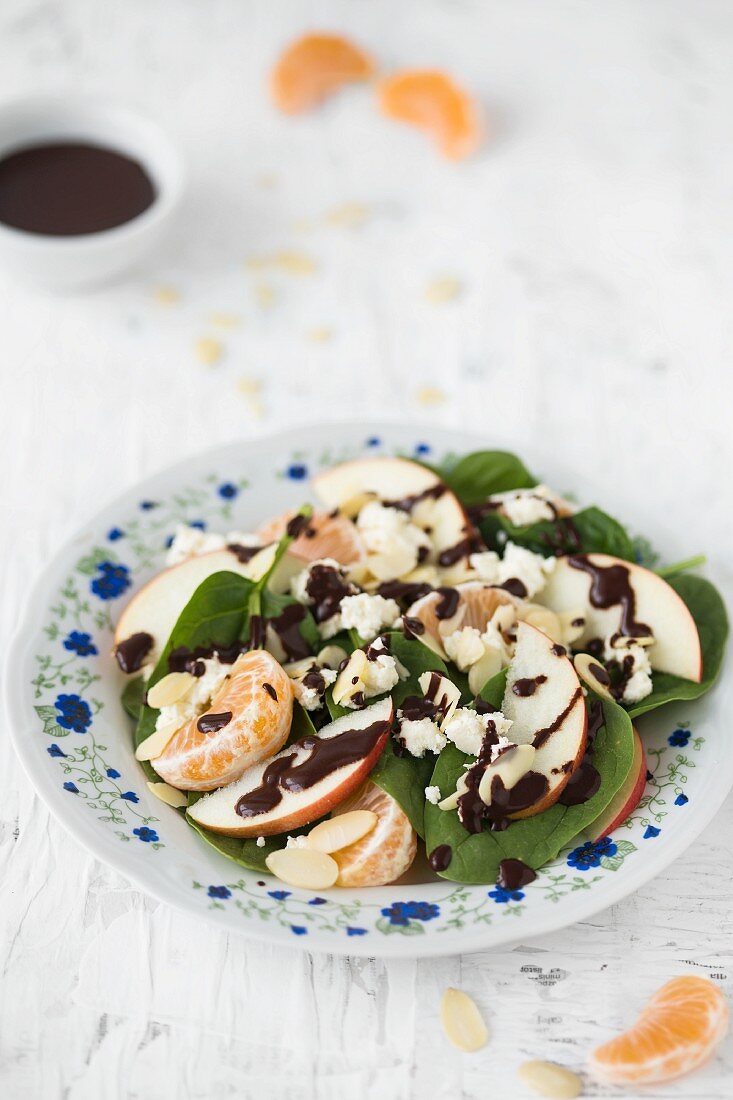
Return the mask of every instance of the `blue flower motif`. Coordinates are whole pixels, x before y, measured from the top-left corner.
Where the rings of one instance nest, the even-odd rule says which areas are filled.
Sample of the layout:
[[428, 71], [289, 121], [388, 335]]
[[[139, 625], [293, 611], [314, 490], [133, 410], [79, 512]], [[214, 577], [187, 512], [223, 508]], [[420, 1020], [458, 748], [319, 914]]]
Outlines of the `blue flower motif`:
[[268, 891], [268, 895], [274, 899], [280, 901], [284, 900], [292, 895], [290, 891], [276, 890], [274, 891]]
[[239, 490], [237, 486], [230, 482], [225, 482], [220, 485], [217, 491], [220, 497], [226, 500], [232, 499], [237, 496]]
[[90, 634], [74, 630], [70, 632], [63, 644], [65, 649], [69, 651], [74, 652], [81, 657], [97, 655], [98, 651], [91, 638]]
[[567, 858], [567, 865], [584, 872], [592, 868], [600, 866], [602, 857], [610, 857], [616, 854], [618, 845], [609, 837], [605, 837], [595, 841], [589, 841], [571, 851]]
[[108, 768], [106, 771], [106, 776], [112, 779], [116, 779], [120, 777], [121, 773], [113, 768]]
[[174, 535], [170, 535], [165, 539], [164, 546], [167, 550], [171, 547], [174, 540]]
[[129, 791], [122, 793], [120, 797], [125, 800], [129, 801], [133, 803], [138, 803], [139, 799], [136, 793], [132, 791]]
[[91, 591], [101, 599], [106, 600], [117, 598], [131, 586], [130, 570], [127, 566], [109, 561], [105, 561], [98, 564], [99, 575], [91, 581]]
[[432, 449], [430, 445], [424, 442], [416, 443], [414, 450], [415, 455], [426, 455], [430, 453]]
[[78, 788], [72, 781], [68, 781], [63, 784], [63, 789], [71, 793], [78, 794], [79, 792]]
[[320, 897], [315, 897], [310, 899], [308, 903], [310, 905], [316, 906], [328, 903], [327, 902], [327, 899]]
[[53, 744], [47, 748], [47, 751], [50, 756], [54, 758], [66, 758], [67, 754], [56, 744]]
[[221, 899], [225, 900], [231, 897], [231, 890], [227, 887], [223, 885], [219, 886], [210, 885], [208, 888], [208, 897], [216, 899]]
[[347, 926], [346, 929], [347, 936], [360, 936], [364, 935], [368, 933], [368, 929], [357, 927]]
[[650, 825], [644, 830], [643, 839], [655, 838], [660, 834], [661, 830], [660, 828]]
[[510, 901], [521, 901], [526, 895], [520, 890], [510, 890], [504, 887], [497, 885], [494, 889], [488, 892], [488, 896], [493, 899], [495, 903], [500, 904], [507, 903]]
[[412, 901], [410, 902], [394, 902], [390, 907], [382, 908], [381, 914], [389, 919], [390, 923], [394, 925], [406, 926], [411, 919], [426, 921], [436, 918], [440, 915], [439, 905], [422, 901]]
[[108, 531], [107, 535], [107, 539], [112, 542], [117, 541], [125, 536], [125, 532], [118, 527], [113, 527]]
[[684, 747], [688, 745], [691, 735], [690, 731], [682, 728], [676, 728], [668, 738], [669, 745], [673, 747]]
[[205, 520], [200, 520], [189, 521], [188, 526], [199, 530], [204, 531], [207, 525]]
[[286, 475], [289, 479], [298, 481], [305, 480], [308, 475], [308, 468], [303, 464], [296, 463], [287, 467], [286, 471]]
[[377, 447], [381, 445], [381, 441], [380, 437], [372, 436], [367, 439], [365, 445], [370, 448]]
[[139, 506], [141, 510], [146, 511], [152, 510], [158, 506], [157, 502], [149, 500], [142, 500]]
[[680, 793], [675, 799], [674, 804], [680, 806], [686, 805], [689, 801], [689, 799], [684, 793]]
[[153, 842], [158, 842], [159, 838], [156, 831], [146, 826], [140, 827], [132, 830], [133, 834], [138, 837], [141, 841], [146, 843]]
[[308, 931], [306, 927], [302, 926], [291, 925], [291, 929], [294, 934], [299, 936], [307, 934]]
[[86, 732], [92, 721], [92, 712], [88, 703], [76, 694], [60, 694], [55, 700], [54, 705], [58, 713], [57, 722], [63, 728], [82, 734]]

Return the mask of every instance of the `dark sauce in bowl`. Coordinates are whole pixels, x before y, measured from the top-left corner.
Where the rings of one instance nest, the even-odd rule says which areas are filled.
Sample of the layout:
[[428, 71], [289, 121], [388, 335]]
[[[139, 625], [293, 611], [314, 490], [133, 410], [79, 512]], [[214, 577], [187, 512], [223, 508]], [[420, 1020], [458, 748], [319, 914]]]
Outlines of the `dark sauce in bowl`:
[[135, 159], [113, 148], [79, 141], [56, 141], [40, 143], [0, 154], [0, 223], [32, 234], [60, 237], [94, 234], [126, 224], [146, 211], [156, 200], [156, 188], [146, 168]]

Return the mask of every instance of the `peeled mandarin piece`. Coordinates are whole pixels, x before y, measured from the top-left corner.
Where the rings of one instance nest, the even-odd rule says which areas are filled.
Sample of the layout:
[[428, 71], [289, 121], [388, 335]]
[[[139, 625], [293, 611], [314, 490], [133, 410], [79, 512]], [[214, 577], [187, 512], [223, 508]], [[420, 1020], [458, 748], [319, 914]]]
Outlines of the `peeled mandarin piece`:
[[554, 1100], [573, 1100], [581, 1094], [582, 1088], [582, 1082], [579, 1076], [565, 1067], [546, 1061], [535, 1060], [523, 1063], [519, 1068], [518, 1075], [521, 1081], [539, 1095]]
[[286, 848], [269, 854], [266, 859], [266, 865], [273, 875], [290, 885], [312, 890], [324, 889], [334, 885], [338, 874], [338, 866], [331, 856], [323, 852], [302, 848]]
[[729, 1012], [725, 997], [719, 988], [708, 978], [695, 976], [682, 976], [669, 981], [650, 1000], [633, 1026], [624, 1033], [593, 1051], [589, 1059], [589, 1067], [598, 1078], [611, 1084], [647, 1084], [667, 1081], [698, 1068], [706, 1061], [727, 1031]]
[[309, 848], [326, 853], [333, 853], [359, 841], [371, 831], [376, 826], [378, 819], [376, 814], [368, 810], [354, 810], [322, 822], [316, 826], [308, 835]]
[[443, 614], [452, 608], [445, 606], [445, 600], [439, 591], [431, 592], [419, 599], [409, 607], [406, 613], [409, 618], [418, 619], [424, 626], [424, 633], [419, 635], [419, 640], [445, 658], [442, 638], [457, 629], [473, 627], [483, 632], [500, 607], [506, 607], [507, 626], [511, 626], [517, 619], [513, 601], [508, 594], [481, 582], [462, 583], [454, 588], [455, 611], [447, 618], [440, 618], [438, 612]]
[[290, 44], [281, 55], [271, 73], [270, 82], [271, 95], [276, 106], [285, 113], [294, 114], [304, 112], [316, 106], [346, 83], [362, 81], [372, 75], [374, 68], [371, 58], [352, 42], [338, 35], [320, 34], [307, 34]]
[[470, 1053], [475, 1052], [484, 1047], [488, 1039], [488, 1030], [473, 999], [462, 991], [449, 987], [443, 995], [441, 1006], [441, 1021], [446, 1035], [453, 1045], [462, 1051]]
[[292, 721], [293, 693], [291, 682], [279, 663], [266, 650], [251, 650], [237, 658], [224, 682], [209, 703], [205, 713], [223, 719], [216, 729], [199, 727], [200, 716], [187, 719], [175, 730], [155, 757], [155, 769], [162, 779], [180, 790], [210, 790], [235, 781], [249, 768], [279, 751], [287, 738]]
[[[331, 558], [344, 565], [350, 565], [362, 559], [365, 553], [362, 541], [355, 524], [345, 516], [320, 513], [315, 513], [308, 521], [307, 529], [294, 540], [290, 547], [290, 553], [304, 561], [314, 561], [326, 558]], [[264, 541], [276, 541], [285, 534], [288, 522], [293, 518], [295, 512], [288, 512], [270, 520], [258, 529], [258, 535]]]
[[433, 70], [409, 70], [394, 74], [382, 81], [379, 87], [379, 106], [386, 116], [415, 126], [429, 133], [436, 141], [444, 157], [454, 160], [462, 159], [473, 153], [479, 145], [481, 133], [476, 104], [446, 73]]
[[415, 857], [418, 838], [408, 818], [395, 799], [371, 781], [367, 781], [351, 798], [342, 803], [334, 821], [356, 810], [368, 810], [377, 817], [377, 825], [359, 840], [335, 852], [334, 858], [339, 867], [338, 887], [356, 887], [385, 885], [395, 881], [409, 869]]

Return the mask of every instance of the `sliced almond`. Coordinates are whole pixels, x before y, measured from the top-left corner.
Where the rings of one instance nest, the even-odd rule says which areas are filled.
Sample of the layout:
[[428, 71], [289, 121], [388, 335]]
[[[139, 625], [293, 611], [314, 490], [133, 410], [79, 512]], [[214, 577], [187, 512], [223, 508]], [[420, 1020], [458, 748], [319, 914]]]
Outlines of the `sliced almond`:
[[451, 794], [447, 796], [438, 803], [439, 810], [447, 811], [452, 810], [457, 808], [458, 801], [461, 795], [467, 790], [466, 778], [465, 773], [460, 775], [456, 785], [456, 790]]
[[313, 890], [325, 889], [335, 884], [339, 872], [338, 863], [327, 853], [304, 848], [287, 848], [272, 853], [265, 859], [268, 870], [279, 879], [293, 886]]
[[334, 684], [332, 693], [334, 703], [342, 705], [348, 705], [353, 696], [365, 690], [365, 680], [368, 668], [367, 655], [361, 650], [355, 650], [351, 655], [348, 663], [341, 672]]
[[[429, 697], [438, 705], [445, 708], [445, 717], [439, 722], [439, 728], [442, 730], [452, 716], [460, 701], [461, 693], [459, 688], [448, 678], [441, 675], [435, 688]], [[433, 675], [429, 670], [419, 675], [418, 682], [424, 696], [429, 691]]]
[[503, 663], [501, 652], [495, 646], [487, 646], [482, 657], [469, 668], [468, 675], [469, 688], [473, 694], [477, 695], [488, 681], [502, 669]]
[[349, 518], [355, 518], [362, 509], [371, 501], [375, 499], [374, 494], [366, 492], [359, 492], [338, 504], [338, 509], [341, 514]]
[[479, 796], [486, 805], [491, 805], [491, 787], [494, 778], [498, 776], [507, 790], [511, 790], [531, 768], [536, 751], [533, 745], [527, 744], [521, 744], [507, 749], [491, 764], [487, 767], [481, 779], [478, 790]]
[[317, 655], [316, 659], [318, 664], [332, 669], [337, 669], [343, 660], [348, 656], [347, 651], [338, 645], [330, 644], [322, 648]]
[[181, 721], [171, 721], [155, 731], [136, 748], [135, 756], [138, 761], [151, 761], [160, 756], [173, 736], [182, 725]]
[[445, 1034], [452, 1044], [462, 1051], [470, 1053], [475, 1052], [483, 1048], [488, 1040], [488, 1031], [474, 1000], [461, 990], [449, 988], [444, 992], [441, 1004], [441, 1020]]
[[366, 559], [368, 567], [373, 576], [382, 582], [403, 576], [414, 569], [417, 561], [417, 549], [410, 546], [403, 547], [394, 547], [387, 552], [376, 554], [369, 554]]
[[572, 1100], [580, 1095], [582, 1091], [582, 1080], [577, 1074], [565, 1067], [549, 1062], [538, 1060], [524, 1062], [518, 1069], [518, 1075], [521, 1081], [539, 1095], [554, 1100]]
[[147, 787], [153, 795], [169, 806], [176, 808], [182, 808], [187, 806], [188, 802], [187, 795], [183, 792], [175, 788], [164, 782], [148, 782]]
[[188, 672], [170, 672], [148, 690], [146, 699], [147, 705], [154, 709], [159, 709], [165, 706], [170, 706], [185, 698], [196, 682], [196, 678]]
[[290, 678], [299, 681], [313, 668], [315, 663], [313, 658], [304, 658], [304, 659], [288, 663], [283, 665], [284, 670]]
[[559, 616], [553, 611], [538, 604], [529, 604], [517, 607], [517, 618], [524, 621], [542, 631], [550, 637], [555, 643], [563, 643], [564, 632]]
[[328, 853], [336, 852], [360, 840], [375, 828], [378, 820], [377, 815], [371, 811], [365, 810], [354, 810], [326, 820], [318, 824], [308, 835], [309, 848], [319, 852]]
[[[609, 689], [609, 683], [604, 683], [603, 678], [608, 679], [608, 675], [602, 664], [595, 658], [588, 654], [582, 653], [575, 655], [573, 662], [579, 677], [597, 694], [603, 698], [613, 701], [613, 696]], [[602, 679], [598, 678], [598, 672], [602, 673]]]

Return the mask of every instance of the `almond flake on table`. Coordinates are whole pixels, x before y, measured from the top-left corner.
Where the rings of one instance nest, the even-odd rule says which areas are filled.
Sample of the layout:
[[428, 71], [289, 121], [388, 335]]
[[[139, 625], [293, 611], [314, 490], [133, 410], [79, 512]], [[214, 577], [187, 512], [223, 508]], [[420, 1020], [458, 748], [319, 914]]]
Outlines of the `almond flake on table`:
[[330, 341], [333, 336], [333, 329], [325, 327], [311, 329], [308, 333], [308, 337], [312, 342], [323, 343]]
[[416, 398], [419, 404], [429, 406], [438, 405], [447, 402], [447, 395], [439, 387], [425, 386], [418, 390], [416, 394]]
[[267, 309], [275, 303], [277, 296], [275, 289], [270, 284], [259, 283], [254, 286], [253, 291], [255, 300], [258, 306], [263, 309]]
[[154, 300], [158, 305], [169, 306], [178, 303], [181, 296], [179, 291], [174, 287], [165, 285], [161, 285], [153, 290], [153, 296]]
[[195, 343], [194, 348], [197, 359], [204, 365], [212, 366], [217, 364], [223, 356], [224, 352], [224, 346], [220, 341], [212, 337], [201, 337]]
[[355, 203], [345, 203], [334, 208], [326, 214], [325, 219], [326, 223], [333, 226], [348, 228], [355, 228], [361, 226], [367, 219], [369, 215], [369, 208], [363, 204], [354, 202]]
[[224, 312], [214, 312], [209, 317], [209, 324], [224, 328], [230, 328], [237, 327], [241, 322], [241, 318], [236, 314]]
[[458, 279], [449, 276], [445, 276], [434, 279], [430, 282], [426, 289], [425, 295], [428, 301], [435, 303], [442, 303], [456, 299], [461, 294], [462, 288], [462, 284]]

